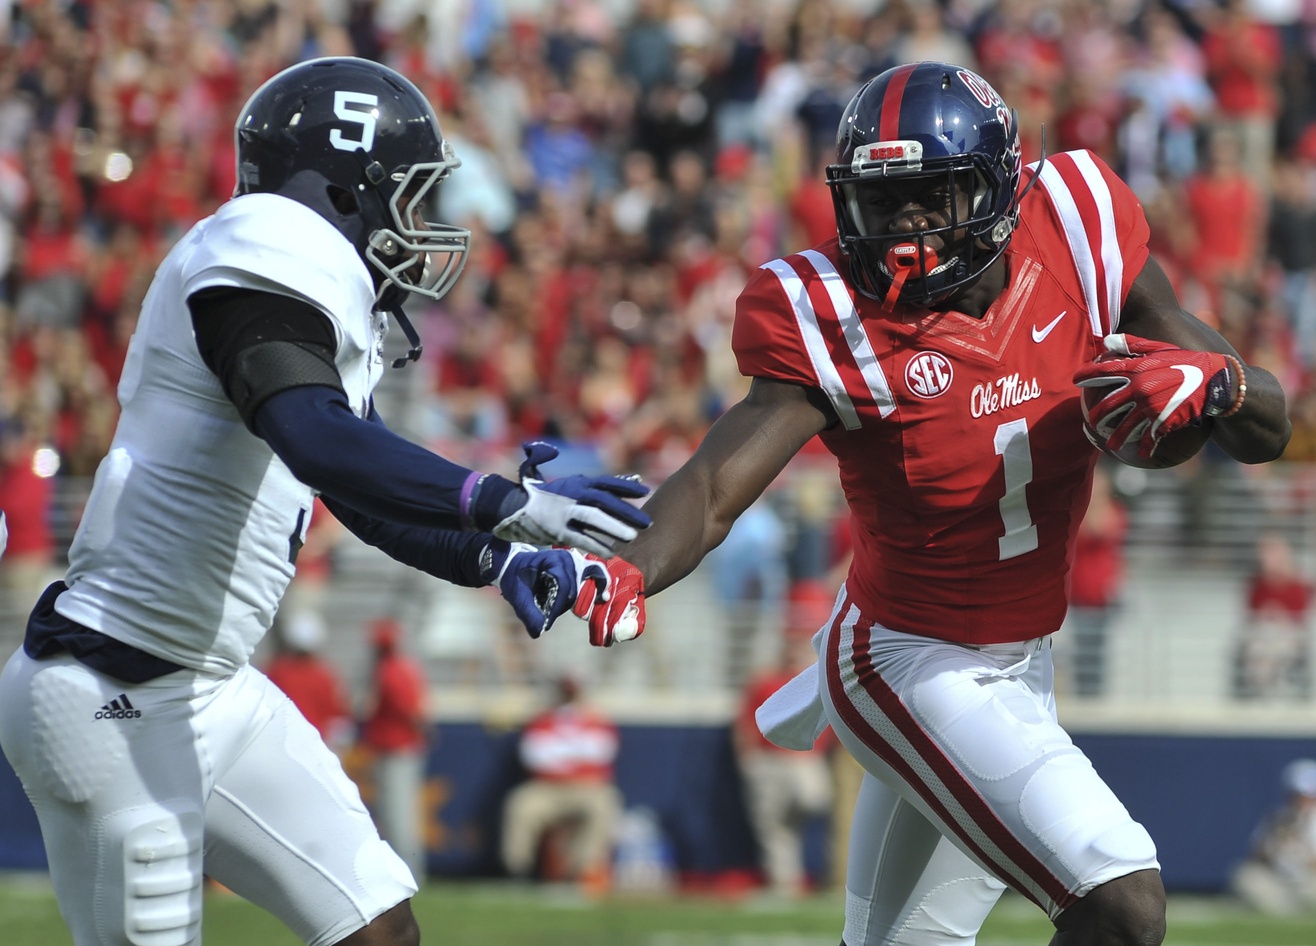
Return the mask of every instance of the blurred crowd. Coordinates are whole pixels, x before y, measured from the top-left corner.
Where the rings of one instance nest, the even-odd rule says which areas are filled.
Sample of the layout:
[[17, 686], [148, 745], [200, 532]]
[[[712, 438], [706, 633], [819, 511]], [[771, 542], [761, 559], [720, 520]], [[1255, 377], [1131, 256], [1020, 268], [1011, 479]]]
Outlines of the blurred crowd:
[[720, 411], [744, 391], [728, 344], [735, 295], [759, 263], [835, 236], [832, 202], [823, 178], [842, 108], [863, 80], [896, 63], [925, 59], [953, 60], [980, 70], [1018, 110], [1028, 161], [1047, 151], [1090, 148], [1119, 170], [1146, 204], [1155, 250], [1191, 312], [1219, 327], [1248, 360], [1272, 369], [1290, 392], [1296, 428], [1289, 458], [1316, 461], [1316, 2], [1305, 0], [435, 0], [10, 0], [0, 39], [0, 499], [10, 518], [9, 571], [54, 554], [51, 498], [59, 479], [88, 477], [107, 448], [117, 412], [114, 393], [140, 302], [156, 264], [182, 232], [230, 196], [234, 183], [232, 122], [242, 102], [266, 78], [294, 60], [351, 53], [385, 62], [412, 78], [433, 101], [464, 165], [442, 189], [440, 219], [473, 228], [473, 255], [457, 288], [439, 303], [412, 312], [426, 341], [418, 434], [446, 455], [481, 467], [506, 462], [524, 437], [553, 437], [579, 448], [582, 465], [639, 472], [656, 481], [682, 461]]

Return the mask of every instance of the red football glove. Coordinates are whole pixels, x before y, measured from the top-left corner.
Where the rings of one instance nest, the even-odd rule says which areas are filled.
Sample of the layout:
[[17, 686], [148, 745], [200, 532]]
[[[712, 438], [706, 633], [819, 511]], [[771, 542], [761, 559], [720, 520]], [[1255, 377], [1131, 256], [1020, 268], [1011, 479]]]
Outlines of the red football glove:
[[1079, 387], [1110, 388], [1110, 392], [1085, 408], [1088, 426], [1104, 438], [1107, 449], [1117, 451], [1129, 443], [1137, 443], [1140, 457], [1150, 457], [1158, 441], [1170, 433], [1189, 426], [1202, 424], [1205, 419], [1228, 414], [1239, 405], [1233, 393], [1235, 377], [1241, 381], [1241, 364], [1226, 354], [1181, 349], [1168, 343], [1125, 334], [1112, 334], [1103, 339], [1107, 353], [1075, 373], [1074, 381]]
[[628, 562], [618, 557], [602, 559], [592, 554], [583, 556], [587, 561], [600, 562], [606, 569], [606, 575], [601, 579], [593, 568], [587, 573], [582, 569], [578, 569], [582, 577], [573, 608], [574, 615], [588, 622], [590, 645], [604, 647], [635, 639], [643, 633], [646, 623], [644, 580], [640, 571]]

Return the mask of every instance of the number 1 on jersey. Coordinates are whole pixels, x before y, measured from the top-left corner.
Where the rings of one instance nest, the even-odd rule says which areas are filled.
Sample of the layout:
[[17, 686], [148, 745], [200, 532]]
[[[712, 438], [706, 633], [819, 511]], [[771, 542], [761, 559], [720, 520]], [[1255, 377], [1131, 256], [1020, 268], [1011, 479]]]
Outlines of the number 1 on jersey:
[[1004, 527], [1004, 533], [999, 540], [999, 556], [1002, 561], [1038, 549], [1037, 527], [1032, 521], [1027, 505], [1026, 486], [1033, 480], [1033, 464], [1026, 419], [1018, 419], [1001, 424], [997, 429], [994, 438], [995, 453], [1003, 459], [1005, 491], [998, 505]]

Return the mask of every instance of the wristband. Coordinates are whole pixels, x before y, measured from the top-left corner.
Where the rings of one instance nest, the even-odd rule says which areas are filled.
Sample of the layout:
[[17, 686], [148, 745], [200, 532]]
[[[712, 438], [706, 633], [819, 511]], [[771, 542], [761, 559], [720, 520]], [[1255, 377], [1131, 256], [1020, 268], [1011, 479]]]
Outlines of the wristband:
[[[495, 474], [472, 472], [467, 478], [461, 491], [460, 508], [462, 528], [467, 531], [489, 531], [498, 523], [524, 504], [524, 493], [516, 483]], [[510, 511], [503, 510], [510, 505]]]
[[1247, 390], [1246, 375], [1241, 361], [1231, 355], [1224, 356], [1232, 363], [1238, 375], [1238, 393], [1234, 402], [1228, 410], [1216, 416], [1216, 420], [1230, 417], [1237, 413], [1242, 407], [1246, 397]]

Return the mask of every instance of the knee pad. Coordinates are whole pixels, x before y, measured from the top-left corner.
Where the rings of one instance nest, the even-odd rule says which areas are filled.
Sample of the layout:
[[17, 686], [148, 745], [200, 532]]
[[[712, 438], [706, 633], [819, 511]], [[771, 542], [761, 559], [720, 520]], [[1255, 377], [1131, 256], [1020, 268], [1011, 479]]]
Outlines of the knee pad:
[[[107, 838], [117, 838], [120, 847], [122, 876], [122, 915], [114, 918], [122, 932], [116, 936], [132, 946], [182, 946], [199, 941], [201, 932], [203, 819], [198, 811], [175, 812], [153, 809], [122, 811], [111, 817], [104, 827]], [[105, 909], [115, 912], [113, 903], [103, 903]]]
[[888, 946], [897, 942], [909, 946], [972, 946], [986, 918], [1006, 888], [998, 879], [984, 874], [948, 879], [893, 911], [890, 906], [875, 908], [872, 902], [847, 890], [844, 941], [847, 946]]

